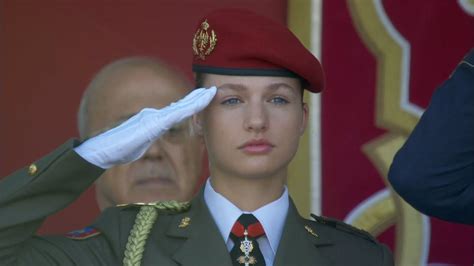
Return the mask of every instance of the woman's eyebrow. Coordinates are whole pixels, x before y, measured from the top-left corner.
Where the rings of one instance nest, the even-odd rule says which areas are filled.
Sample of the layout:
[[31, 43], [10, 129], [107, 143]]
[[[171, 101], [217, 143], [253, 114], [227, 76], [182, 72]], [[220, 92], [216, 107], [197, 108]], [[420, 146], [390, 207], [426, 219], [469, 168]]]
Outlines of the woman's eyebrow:
[[[240, 84], [229, 83], [224, 84], [217, 87], [220, 89], [227, 90], [233, 90], [240, 91], [245, 90], [248, 88], [244, 85]], [[273, 83], [268, 86], [269, 89], [275, 90], [279, 89], [283, 89], [291, 91], [293, 91], [296, 89], [291, 86], [285, 83]]]
[[227, 90], [242, 91], [247, 89], [247, 87], [241, 84], [227, 83], [224, 84], [217, 87], [219, 88], [217, 89], [222, 90]]
[[283, 89], [288, 91], [292, 93], [295, 93], [296, 91], [296, 89], [289, 85], [285, 83], [275, 83], [268, 86], [268, 88], [272, 90], [276, 90]]

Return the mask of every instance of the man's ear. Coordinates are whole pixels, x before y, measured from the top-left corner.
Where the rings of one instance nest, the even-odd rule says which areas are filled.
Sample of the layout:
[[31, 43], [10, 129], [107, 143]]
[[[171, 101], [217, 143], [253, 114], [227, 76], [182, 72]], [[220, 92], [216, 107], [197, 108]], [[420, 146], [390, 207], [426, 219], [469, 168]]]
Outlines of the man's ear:
[[194, 131], [197, 135], [201, 136], [203, 135], [202, 130], [202, 116], [199, 114], [194, 114], [192, 117], [192, 122]]
[[308, 124], [309, 114], [309, 109], [307, 103], [304, 103], [303, 101], [302, 108], [303, 113], [302, 116], [302, 120], [300, 128], [300, 135], [303, 135]]

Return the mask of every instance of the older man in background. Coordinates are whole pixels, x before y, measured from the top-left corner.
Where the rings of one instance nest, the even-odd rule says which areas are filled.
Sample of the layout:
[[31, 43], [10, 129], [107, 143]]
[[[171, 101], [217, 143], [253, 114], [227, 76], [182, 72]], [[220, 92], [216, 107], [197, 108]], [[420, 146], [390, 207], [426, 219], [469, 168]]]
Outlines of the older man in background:
[[[119, 204], [137, 202], [148, 202], [160, 200], [171, 200], [186, 201], [192, 197], [202, 171], [202, 158], [204, 151], [204, 146], [201, 138], [193, 134], [189, 120], [173, 127], [150, 147], [140, 159], [131, 163], [115, 166], [107, 170], [96, 182], [96, 197], [100, 210]], [[160, 109], [181, 98], [192, 88], [184, 76], [164, 63], [154, 59], [142, 57], [131, 57], [115, 61], [103, 67], [93, 79], [84, 93], [81, 102], [78, 114], [78, 126], [81, 138], [86, 139], [117, 125], [146, 107]]]

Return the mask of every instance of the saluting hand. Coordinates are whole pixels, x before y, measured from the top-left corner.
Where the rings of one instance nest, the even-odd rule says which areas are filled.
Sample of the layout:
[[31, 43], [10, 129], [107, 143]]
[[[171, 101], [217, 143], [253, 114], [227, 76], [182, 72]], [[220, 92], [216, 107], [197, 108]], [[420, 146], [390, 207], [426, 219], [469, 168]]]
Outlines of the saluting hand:
[[83, 158], [89, 162], [106, 170], [114, 165], [127, 163], [136, 160], [142, 156], [154, 141], [174, 125], [199, 112], [205, 108], [216, 94], [217, 88], [213, 87], [207, 89], [203, 88], [195, 89], [179, 101], [161, 109], [145, 108], [118, 126], [87, 140], [74, 150]]

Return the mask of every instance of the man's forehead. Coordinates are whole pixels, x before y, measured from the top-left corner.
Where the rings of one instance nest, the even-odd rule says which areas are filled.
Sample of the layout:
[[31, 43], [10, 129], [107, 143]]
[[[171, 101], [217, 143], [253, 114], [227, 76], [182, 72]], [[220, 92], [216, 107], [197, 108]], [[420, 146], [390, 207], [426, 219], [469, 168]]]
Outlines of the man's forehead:
[[104, 127], [108, 127], [131, 116], [144, 108], [162, 108], [182, 98], [187, 92], [179, 82], [156, 82], [160, 80], [151, 78], [149, 80], [145, 80], [134, 82], [124, 82], [120, 83], [115, 86], [107, 86], [97, 90], [95, 94], [91, 95], [88, 111], [89, 119], [91, 130], [99, 130]]
[[128, 110], [139, 110], [146, 107], [155, 108], [162, 108], [170, 103], [179, 99], [186, 94], [186, 90], [181, 90], [180, 87], [169, 84], [156, 84], [143, 82], [139, 84], [136, 83], [128, 85], [124, 84], [111, 88], [105, 89], [95, 95], [92, 95], [90, 109], [91, 112], [98, 111], [116, 113], [131, 112]]

